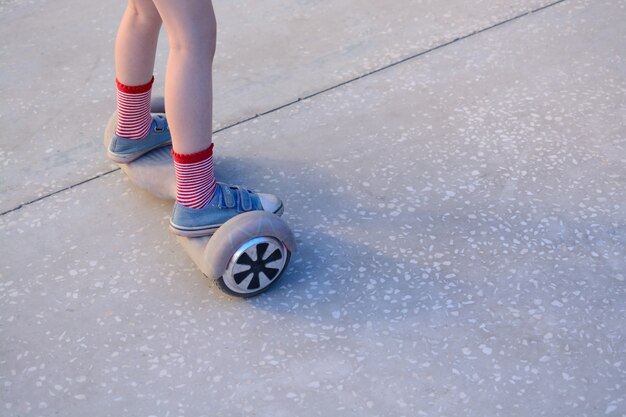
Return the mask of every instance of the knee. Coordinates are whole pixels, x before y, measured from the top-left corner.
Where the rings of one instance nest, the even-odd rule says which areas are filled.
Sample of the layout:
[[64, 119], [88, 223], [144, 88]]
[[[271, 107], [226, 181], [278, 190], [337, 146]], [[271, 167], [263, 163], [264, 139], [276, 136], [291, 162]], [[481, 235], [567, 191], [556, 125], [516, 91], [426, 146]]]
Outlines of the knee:
[[162, 22], [161, 17], [151, 0], [129, 0], [126, 12], [127, 17], [133, 20], [136, 24], [155, 29], [160, 29]]
[[198, 56], [205, 56], [212, 60], [215, 54], [217, 33], [217, 24], [214, 16], [210, 16], [205, 18], [200, 18], [196, 21], [183, 27], [172, 28], [168, 27], [168, 36], [171, 50], [181, 53], [189, 53]]

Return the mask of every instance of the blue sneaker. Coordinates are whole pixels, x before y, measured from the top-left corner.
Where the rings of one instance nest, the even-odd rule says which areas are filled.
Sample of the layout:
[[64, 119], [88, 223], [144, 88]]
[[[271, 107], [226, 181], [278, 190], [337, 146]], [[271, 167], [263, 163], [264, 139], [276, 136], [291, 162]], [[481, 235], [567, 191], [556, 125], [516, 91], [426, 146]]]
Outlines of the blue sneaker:
[[171, 135], [167, 121], [164, 114], [158, 113], [153, 113], [152, 116], [153, 119], [150, 131], [146, 137], [142, 139], [130, 139], [114, 135], [109, 147], [108, 152], [109, 159], [117, 163], [129, 163], [147, 153], [157, 148], [170, 145], [171, 143]]
[[254, 210], [263, 210], [279, 215], [283, 215], [284, 207], [282, 201], [273, 194], [256, 193], [237, 186], [232, 186], [218, 183], [212, 198], [204, 208], [198, 209], [190, 208], [176, 202], [174, 206], [170, 221], [170, 229], [177, 235], [188, 237], [210, 236], [223, 224], [233, 217], [241, 213]]

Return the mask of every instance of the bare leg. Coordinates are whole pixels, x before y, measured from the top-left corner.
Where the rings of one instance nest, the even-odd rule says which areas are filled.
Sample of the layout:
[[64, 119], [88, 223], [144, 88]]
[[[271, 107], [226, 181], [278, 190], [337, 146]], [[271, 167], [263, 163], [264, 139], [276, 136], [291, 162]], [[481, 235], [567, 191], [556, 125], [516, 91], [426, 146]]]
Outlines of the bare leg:
[[162, 20], [152, 0], [129, 0], [127, 8], [121, 22], [116, 39], [115, 52], [116, 74], [119, 81], [126, 85], [132, 86], [143, 85], [151, 80], [153, 72], [158, 38]]
[[211, 0], [153, 0], [162, 18], [168, 34], [170, 49], [167, 66], [165, 85], [165, 96], [168, 120], [172, 136], [174, 151], [183, 154], [193, 154], [207, 149], [211, 145], [212, 121], [212, 67], [216, 44], [216, 20]]
[[283, 211], [282, 202], [276, 196], [251, 192], [242, 188], [233, 188], [216, 182], [213, 171], [212, 138], [212, 67], [216, 44], [216, 20], [211, 0], [153, 0], [167, 30], [170, 47], [165, 84], [165, 103], [174, 151], [173, 156], [177, 187], [176, 199], [169, 225], [176, 234], [189, 237], [210, 235], [219, 225], [243, 211], [264, 210], [279, 214]]

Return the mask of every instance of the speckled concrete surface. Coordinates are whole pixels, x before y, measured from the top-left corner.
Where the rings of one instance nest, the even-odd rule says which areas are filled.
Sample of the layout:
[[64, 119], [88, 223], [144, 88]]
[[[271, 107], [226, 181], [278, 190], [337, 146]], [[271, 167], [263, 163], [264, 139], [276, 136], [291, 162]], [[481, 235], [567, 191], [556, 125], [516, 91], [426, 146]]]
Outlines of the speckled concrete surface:
[[118, 171], [0, 216], [2, 265], [0, 295], [0, 375], [3, 415], [264, 416], [625, 416], [626, 222], [626, 142], [625, 113], [626, 6], [620, 1], [567, 0], [545, 10], [502, 25], [362, 79], [224, 131], [216, 136], [218, 177], [282, 195], [287, 204], [285, 216], [295, 230], [301, 248], [281, 286], [260, 297], [245, 302], [225, 296], [198, 272], [166, 230], [169, 206], [132, 187]]
[[[454, 0], [443, 3], [437, 0], [395, 0], [393, 7], [378, 0], [302, 1], [266, 0], [258, 2], [234, 2], [218, 0], [215, 4], [219, 27], [218, 49], [215, 64], [215, 127], [219, 128], [242, 120], [416, 53], [550, 3], [555, 0], [502, 0], [495, 2], [484, 0]], [[7, 40], [0, 49], [0, 119], [3, 123], [3, 133], [0, 137], [0, 213], [59, 190], [110, 169], [95, 137], [100, 135], [102, 121], [110, 115], [114, 104], [113, 42], [125, 2], [70, 0], [60, 2], [50, 0], [0, 1], [0, 39]], [[157, 92], [162, 91], [167, 45], [163, 35], [155, 70]]]

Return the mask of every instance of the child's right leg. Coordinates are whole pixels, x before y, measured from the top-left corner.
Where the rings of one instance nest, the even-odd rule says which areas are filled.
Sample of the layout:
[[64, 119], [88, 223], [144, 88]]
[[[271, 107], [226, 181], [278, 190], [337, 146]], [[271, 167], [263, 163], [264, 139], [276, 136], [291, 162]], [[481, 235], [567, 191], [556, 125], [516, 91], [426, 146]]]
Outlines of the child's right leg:
[[167, 30], [170, 47], [165, 84], [165, 103], [172, 139], [177, 186], [177, 197], [170, 223], [174, 232], [184, 236], [200, 236], [210, 234], [230, 218], [243, 211], [264, 210], [282, 214], [282, 202], [273, 195], [256, 193], [237, 187], [231, 187], [216, 182], [213, 169], [212, 125], [212, 67], [216, 44], [216, 20], [211, 0], [153, 0]]
[[216, 44], [216, 20], [211, 0], [153, 0], [162, 18], [166, 28], [170, 47], [167, 65], [165, 85], [165, 105], [170, 122], [175, 152], [183, 154], [193, 154], [207, 149], [212, 144], [212, 67]]

